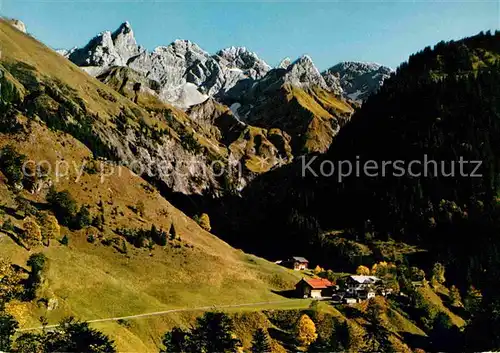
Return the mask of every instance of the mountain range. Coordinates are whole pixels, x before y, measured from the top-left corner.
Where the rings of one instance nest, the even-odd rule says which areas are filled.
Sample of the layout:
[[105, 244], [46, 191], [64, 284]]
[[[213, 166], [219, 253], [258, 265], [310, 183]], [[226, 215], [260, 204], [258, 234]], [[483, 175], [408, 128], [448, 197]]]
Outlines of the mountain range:
[[285, 59], [274, 69], [255, 53], [243, 47], [231, 47], [223, 49], [212, 55], [202, 49], [198, 45], [187, 40], [177, 40], [167, 46], [160, 46], [149, 52], [137, 43], [131, 25], [125, 21], [117, 30], [102, 32], [92, 39], [84, 47], [58, 51], [93, 76], [98, 76], [115, 66], [126, 66], [155, 81], [159, 88], [158, 95], [161, 100], [182, 108], [186, 108], [204, 101], [209, 97], [215, 97], [222, 102], [235, 101], [248, 88], [266, 81], [266, 77], [272, 77], [276, 70], [284, 69], [288, 71], [284, 78], [286, 82], [301, 87], [318, 86], [335, 94], [360, 102], [379, 88], [392, 71], [390, 68], [372, 63], [344, 62], [334, 66], [321, 74], [308, 56], [304, 56], [293, 62], [289, 59]]

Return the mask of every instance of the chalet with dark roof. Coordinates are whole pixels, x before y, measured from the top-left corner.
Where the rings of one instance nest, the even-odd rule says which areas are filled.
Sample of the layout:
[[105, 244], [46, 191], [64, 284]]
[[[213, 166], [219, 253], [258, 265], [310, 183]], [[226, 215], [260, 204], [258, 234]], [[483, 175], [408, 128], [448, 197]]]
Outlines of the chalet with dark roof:
[[287, 260], [282, 262], [282, 266], [288, 267], [295, 270], [304, 270], [308, 268], [309, 261], [303, 257], [294, 256]]

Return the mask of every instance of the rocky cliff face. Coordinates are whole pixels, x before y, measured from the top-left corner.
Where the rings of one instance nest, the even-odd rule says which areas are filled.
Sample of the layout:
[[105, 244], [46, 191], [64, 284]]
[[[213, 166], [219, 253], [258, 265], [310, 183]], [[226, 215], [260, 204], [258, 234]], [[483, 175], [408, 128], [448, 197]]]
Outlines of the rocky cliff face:
[[85, 47], [72, 50], [66, 54], [71, 61], [82, 67], [95, 76], [102, 73], [108, 68], [115, 66], [126, 66], [128, 62], [131, 58], [140, 54], [143, 50], [137, 45], [132, 28], [128, 22], [124, 22], [115, 32], [106, 31], [101, 33], [92, 39]]
[[[232, 75], [241, 79], [247, 77], [256, 80], [262, 78], [271, 68], [270, 66], [258, 57], [255, 53], [248, 50], [244, 47], [235, 47], [233, 46], [219, 51], [214, 57], [222, 66], [228, 68]], [[242, 72], [244, 76], [240, 75]]]
[[292, 62], [290, 58], [288, 57], [286, 57], [280, 62], [276, 68], [286, 69], [290, 66]]
[[157, 81], [161, 88], [159, 92], [160, 99], [182, 108], [186, 108], [202, 102], [211, 96], [222, 95], [241, 80], [255, 80], [261, 78], [270, 70], [269, 66], [254, 53], [242, 47], [233, 47], [222, 50], [212, 56], [197, 45], [187, 40], [177, 40], [167, 46], [161, 46], [149, 52], [138, 46], [129, 22], [125, 22], [114, 32], [103, 32], [90, 41], [84, 48], [73, 50], [69, 52], [60, 52], [76, 64], [83, 67], [87, 72], [94, 76], [102, 75], [106, 71], [115, 66], [127, 66], [144, 75], [149, 79]]
[[330, 87], [339, 85], [341, 87], [345, 96], [350, 99], [359, 103], [365, 100], [371, 94], [378, 90], [386, 79], [391, 75], [392, 71], [389, 67], [384, 66], [374, 63], [350, 62], [343, 62], [336, 65], [322, 73], [323, 77]]
[[294, 86], [302, 88], [309, 88], [315, 86], [325, 89], [329, 89], [325, 81], [309, 56], [305, 55], [297, 60], [293, 63], [289, 65], [286, 69], [285, 75], [283, 77], [283, 82], [288, 83]]

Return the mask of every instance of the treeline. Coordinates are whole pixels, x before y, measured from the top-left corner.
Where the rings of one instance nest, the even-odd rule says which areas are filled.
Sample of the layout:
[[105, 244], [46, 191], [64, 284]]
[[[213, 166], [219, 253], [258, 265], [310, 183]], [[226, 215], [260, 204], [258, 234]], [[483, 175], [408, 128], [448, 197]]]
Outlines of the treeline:
[[158, 228], [153, 224], [150, 229], [145, 229], [139, 228], [135, 229], [129, 228], [124, 227], [116, 229], [116, 233], [124, 237], [126, 241], [138, 248], [145, 247], [153, 247], [155, 244], [159, 246], [166, 246], [169, 240], [173, 242], [174, 241], [180, 241], [181, 239], [177, 234], [173, 222], [168, 233]]

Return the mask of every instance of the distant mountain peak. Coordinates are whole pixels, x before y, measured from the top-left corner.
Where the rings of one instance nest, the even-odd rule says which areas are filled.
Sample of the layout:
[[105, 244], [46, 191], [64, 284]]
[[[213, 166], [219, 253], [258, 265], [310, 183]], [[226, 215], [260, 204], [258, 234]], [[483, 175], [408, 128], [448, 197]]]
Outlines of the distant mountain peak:
[[329, 89], [324, 79], [315, 65], [312, 59], [309, 55], [303, 55], [287, 67], [287, 72], [285, 75], [285, 82], [291, 83], [292, 85], [303, 88], [308, 87], [314, 86], [318, 86], [325, 89]]
[[224, 62], [227, 67], [231, 69], [237, 69], [245, 71], [248, 76], [253, 79], [263, 77], [271, 68], [265, 61], [260, 58], [256, 53], [249, 50], [245, 47], [241, 47], [231, 46], [232, 47], [225, 48], [217, 52], [214, 58], [220, 62]]
[[124, 33], [125, 34], [132, 32], [133, 32], [131, 25], [128, 21], [126, 21], [122, 23], [113, 33], [114, 34]]
[[314, 65], [314, 63], [312, 59], [309, 55], [305, 54], [304, 54], [296, 60], [293, 64], [302, 63], [306, 63], [312, 65]]
[[129, 21], [125, 21], [120, 25], [120, 29], [121, 28], [131, 29], [131, 25], [130, 25]]
[[[76, 49], [66, 53], [69, 59], [80, 66], [97, 67], [104, 69], [114, 66], [125, 66], [130, 58], [139, 55], [142, 49], [138, 46], [131, 27], [128, 22], [123, 22], [114, 32], [106, 31], [102, 32], [91, 40], [85, 47]], [[95, 74], [99, 74], [102, 70], [97, 70]]]
[[224, 56], [228, 56], [226, 55], [233, 56], [237, 56], [241, 55], [245, 53], [250, 53], [255, 55], [255, 53], [249, 51], [246, 47], [242, 46], [231, 46], [226, 48], [222, 49], [217, 52], [217, 55]]
[[177, 39], [167, 46], [167, 50], [173, 50], [176, 54], [181, 55], [186, 55], [189, 53], [196, 53], [196, 56], [201, 55], [199, 56], [209, 57], [210, 55], [195, 43], [189, 40], [185, 39]]
[[280, 69], [286, 69], [290, 66], [292, 62], [290, 58], [289, 57], [285, 57], [278, 65], [277, 68]]
[[382, 85], [385, 79], [389, 78], [393, 71], [391, 68], [372, 62], [365, 62], [345, 61], [339, 63], [322, 73], [329, 86], [337, 84], [336, 81], [342, 87], [344, 95], [348, 98], [358, 102], [362, 102], [370, 95], [378, 90]]

